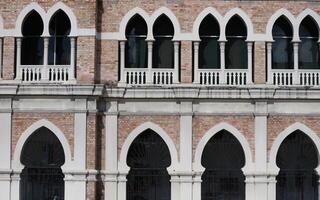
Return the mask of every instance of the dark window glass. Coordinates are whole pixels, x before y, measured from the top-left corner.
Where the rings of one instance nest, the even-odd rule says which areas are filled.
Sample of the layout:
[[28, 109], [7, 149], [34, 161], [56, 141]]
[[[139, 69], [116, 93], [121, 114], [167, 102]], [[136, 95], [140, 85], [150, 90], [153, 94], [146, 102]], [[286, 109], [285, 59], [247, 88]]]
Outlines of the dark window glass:
[[233, 16], [230, 20], [227, 25], [226, 30], [227, 43], [226, 44], [226, 69], [247, 69], [248, 65], [247, 57], [248, 57], [246, 40], [247, 34], [247, 30], [245, 25], [243, 21], [237, 16]]
[[208, 142], [204, 149], [202, 156], [202, 164], [205, 168], [205, 172], [202, 176], [202, 190], [201, 192], [202, 200], [212, 200], [216, 199], [227, 200], [245, 200], [245, 178], [243, 173], [241, 169], [245, 164], [245, 158], [243, 150], [238, 140], [231, 134], [227, 131], [223, 130], [213, 136]]
[[71, 30], [71, 24], [69, 19], [67, 15], [61, 10], [58, 10], [53, 16], [50, 21], [49, 30], [51, 36], [49, 42], [49, 47], [48, 64], [51, 65], [69, 65], [70, 63], [71, 44], [70, 39], [68, 36]]
[[200, 26], [199, 31], [200, 38], [201, 40], [199, 48], [199, 68], [202, 69], [216, 69], [220, 68], [220, 49], [218, 41], [220, 33], [220, 30], [219, 25], [216, 20], [212, 15], [208, 15], [208, 16], [204, 18]]
[[57, 137], [49, 130], [45, 128], [40, 128], [29, 138], [23, 148], [21, 156], [21, 162], [25, 167], [22, 172], [20, 185], [21, 197], [22, 200], [42, 200], [46, 199], [55, 200], [64, 200], [64, 176], [60, 167], [64, 164], [65, 160], [64, 153], [63, 149]]
[[170, 178], [166, 168], [170, 166], [171, 160], [169, 150], [167, 146], [160, 136], [151, 130], [146, 130], [137, 137], [132, 144], [129, 149], [127, 159], [127, 163], [130, 168], [130, 171], [127, 177], [127, 200], [170, 200], [171, 193]]
[[172, 41], [174, 33], [174, 28], [172, 23], [168, 17], [164, 15], [161, 15], [156, 21], [153, 28], [153, 32], [155, 40], [153, 50], [153, 68], [174, 68], [174, 46]]
[[277, 200], [318, 200], [318, 176], [314, 169], [318, 166], [318, 154], [315, 146], [310, 138], [300, 131], [295, 131], [286, 138], [281, 145], [278, 151], [277, 158], [277, 164], [280, 169], [280, 171], [277, 177], [277, 183], [276, 187], [277, 195]]
[[319, 35], [317, 28], [317, 26], [314, 21], [311, 17], [306, 17], [301, 23], [299, 31], [299, 34], [301, 42], [299, 48], [299, 68], [304, 69], [319, 69], [319, 47], [318, 43]]
[[125, 67], [128, 68], [147, 68], [147, 44], [145, 40], [146, 40], [147, 34], [147, 27], [146, 23], [142, 17], [138, 15], [135, 15], [129, 22], [126, 29], [126, 38], [127, 36], [126, 49], [125, 55], [126, 57], [126, 63]]
[[273, 35], [274, 42], [272, 45], [272, 68], [275, 69], [293, 69], [293, 51], [292, 38], [293, 34], [292, 32], [292, 28], [288, 21], [285, 17], [279, 17], [281, 18], [277, 19], [273, 27], [272, 33]]
[[21, 64], [24, 65], [42, 65], [43, 63], [43, 40], [40, 36], [42, 35], [43, 29], [43, 22], [40, 16], [36, 11], [33, 11], [28, 14], [24, 20], [22, 28], [22, 32], [23, 36], [21, 46]]

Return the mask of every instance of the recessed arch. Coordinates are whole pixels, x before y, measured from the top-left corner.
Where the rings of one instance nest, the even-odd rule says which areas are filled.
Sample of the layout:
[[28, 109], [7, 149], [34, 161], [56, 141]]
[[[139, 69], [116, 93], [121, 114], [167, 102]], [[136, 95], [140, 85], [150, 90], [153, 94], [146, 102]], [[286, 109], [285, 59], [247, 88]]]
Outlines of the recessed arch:
[[214, 8], [213, 7], [209, 7], [205, 9], [204, 9], [197, 17], [193, 25], [193, 40], [198, 41], [196, 40], [200, 40], [199, 31], [200, 26], [203, 20], [209, 15], [213, 16], [216, 20], [217, 21], [220, 28], [220, 36], [221, 34], [221, 25], [220, 23], [222, 22], [223, 18], [219, 12]]
[[64, 171], [65, 170], [69, 169], [71, 166], [72, 159], [70, 147], [66, 138], [62, 131], [59, 128], [49, 121], [45, 119], [43, 119], [34, 123], [28, 128], [23, 132], [17, 143], [14, 151], [13, 160], [13, 169], [18, 170], [22, 170], [24, 166], [23, 165], [20, 160], [21, 155], [23, 148], [24, 145], [28, 139], [34, 132], [43, 127], [47, 128], [49, 130], [57, 137], [61, 144], [63, 148], [65, 156], [65, 162], [63, 166], [61, 167]]
[[236, 15], [243, 21], [246, 27], [247, 31], [247, 41], [249, 41], [253, 40], [254, 29], [253, 26], [252, 22], [250, 18], [242, 9], [238, 8], [234, 8], [232, 9], [226, 13], [223, 19], [223, 24], [221, 32], [220, 40], [226, 40], [226, 27], [230, 19], [231, 19]]
[[223, 130], [227, 131], [231, 134], [238, 140], [242, 147], [245, 155], [245, 166], [241, 169], [245, 172], [250, 170], [252, 166], [252, 155], [250, 147], [248, 142], [241, 132], [230, 124], [222, 122], [216, 125], [207, 131], [201, 139], [197, 146], [195, 151], [194, 164], [194, 169], [197, 171], [204, 171], [204, 168], [201, 163], [202, 155], [203, 152], [206, 145], [211, 138], [216, 134]]
[[[40, 16], [42, 20], [44, 28], [47, 27], [46, 17], [46, 13], [44, 9], [38, 4], [36, 2], [32, 2], [22, 10], [19, 14], [17, 18], [15, 27], [15, 31], [17, 35], [17, 36], [22, 37], [22, 28], [24, 20], [27, 16], [27, 15], [33, 11], [37, 12]], [[42, 34], [44, 36], [48, 36], [46, 32], [45, 28]]]
[[318, 160], [319, 160], [320, 140], [320, 139], [316, 133], [311, 129], [305, 125], [299, 122], [296, 122], [288, 127], [277, 136], [272, 145], [269, 156], [269, 171], [275, 174], [278, 174], [279, 170], [279, 168], [276, 163], [277, 154], [280, 147], [283, 141], [292, 133], [298, 130], [299, 130], [308, 136], [313, 142], [317, 150], [318, 156]]
[[[317, 26], [316, 27], [318, 31], [319, 36], [320, 34], [320, 18], [318, 14], [314, 11], [308, 8], [304, 10], [297, 16], [296, 21], [298, 29], [297, 27], [297, 29], [298, 33], [295, 33], [299, 35], [299, 29], [303, 20], [307, 17], [309, 17], [314, 21]], [[320, 40], [320, 37], [319, 38]]]
[[179, 38], [180, 32], [180, 25], [178, 20], [172, 11], [166, 7], [162, 7], [158, 9], [151, 15], [150, 20], [150, 24], [148, 32], [150, 32], [152, 36], [152, 39], [154, 39], [153, 36], [153, 28], [154, 24], [158, 18], [159, 17], [162, 15], [164, 15], [169, 18], [172, 24], [173, 24], [174, 30], [174, 35], [173, 40], [176, 40], [178, 36]]
[[49, 34], [49, 27], [48, 25], [51, 19], [55, 14], [57, 11], [62, 10], [68, 17], [70, 21], [71, 25], [71, 30], [69, 35], [70, 37], [74, 37], [78, 35], [77, 30], [77, 19], [72, 10], [72, 9], [62, 2], [58, 2], [52, 6], [48, 11], [47, 13], [46, 22], [47, 26], [44, 27], [46, 27], [45, 32], [47, 34]]
[[136, 8], [131, 9], [122, 19], [120, 23], [119, 30], [120, 36], [120, 40], [126, 40], [126, 28], [129, 22], [134, 16], [138, 15], [143, 18], [146, 23], [148, 28], [147, 39], [153, 38], [150, 31], [150, 17], [146, 11], [138, 7], [134, 7]]
[[174, 143], [167, 133], [159, 126], [156, 124], [151, 122], [147, 122], [142, 124], [136, 128], [129, 134], [124, 143], [121, 149], [119, 163], [119, 171], [122, 173], [128, 173], [129, 169], [129, 168], [126, 162], [127, 162], [127, 157], [129, 149], [134, 140], [142, 133], [147, 130], [150, 129], [156, 133], [161, 137], [168, 147], [170, 153], [171, 159], [171, 164], [169, 168], [167, 168], [169, 172], [173, 170], [177, 167], [178, 163], [178, 156], [176, 148]]
[[286, 18], [291, 25], [292, 26], [293, 34], [293, 39], [294, 41], [298, 40], [297, 29], [298, 29], [296, 26], [296, 21], [295, 17], [286, 9], [282, 8], [278, 10], [269, 18], [266, 29], [266, 40], [269, 41], [273, 41], [273, 38], [272, 33], [273, 27], [276, 21], [282, 16]]

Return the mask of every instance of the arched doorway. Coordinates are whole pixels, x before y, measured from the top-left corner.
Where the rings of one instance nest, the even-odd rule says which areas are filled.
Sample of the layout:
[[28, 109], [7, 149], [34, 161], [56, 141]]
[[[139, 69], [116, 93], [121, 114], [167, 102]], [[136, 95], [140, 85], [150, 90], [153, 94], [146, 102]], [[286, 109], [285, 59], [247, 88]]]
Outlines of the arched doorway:
[[315, 169], [318, 165], [318, 155], [317, 150], [312, 140], [306, 135], [301, 131], [295, 131], [288, 136], [287, 136], [280, 146], [277, 155], [276, 160], [277, 166], [281, 169], [277, 177], [276, 194], [277, 192], [277, 200], [318, 200], [318, 180], [319, 178]]
[[245, 157], [244, 152], [240, 143], [232, 134], [225, 130], [222, 130], [216, 134], [209, 140], [204, 149], [202, 154], [201, 163], [205, 170], [202, 176], [201, 195], [201, 200], [213, 200], [217, 199], [230, 200], [245, 200], [245, 177], [241, 169], [245, 164]]
[[48, 129], [43, 127], [34, 132], [28, 139], [24, 145], [22, 151], [20, 161], [25, 166], [21, 173], [20, 192], [20, 200], [64, 200], [64, 175], [62, 172], [61, 167], [65, 162], [65, 157], [63, 148], [58, 138]]
[[127, 200], [171, 200], [171, 191], [170, 176], [167, 171], [167, 167], [169, 167], [171, 163], [171, 159], [169, 150], [166, 144], [162, 138], [156, 133], [150, 129], [148, 129], [142, 133], [134, 140], [129, 149], [127, 159], [127, 163], [130, 168], [129, 173], [127, 177]]

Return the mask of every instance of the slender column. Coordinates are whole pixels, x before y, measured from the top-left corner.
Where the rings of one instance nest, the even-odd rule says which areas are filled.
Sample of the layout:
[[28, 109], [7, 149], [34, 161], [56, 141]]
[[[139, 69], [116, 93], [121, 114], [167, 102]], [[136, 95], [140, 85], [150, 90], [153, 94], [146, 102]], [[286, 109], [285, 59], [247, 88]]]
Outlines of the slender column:
[[0, 81], [3, 77], [3, 38], [0, 38]]
[[199, 75], [198, 77], [199, 61], [199, 46], [200, 42], [196, 41], [193, 43], [194, 49], [194, 83], [198, 84], [199, 82], [200, 84]]
[[[106, 114], [105, 125], [105, 139], [106, 143], [105, 154], [105, 181], [104, 179], [105, 185], [105, 200], [115, 199], [116, 200], [117, 198], [117, 186], [118, 164], [118, 155], [117, 151], [118, 141], [118, 136], [117, 132], [118, 128], [118, 105], [116, 101], [112, 101], [107, 103], [107, 107], [109, 107], [109, 109]], [[120, 186], [122, 186], [121, 183]]]
[[220, 58], [221, 72], [219, 78], [219, 80], [220, 84], [224, 84], [226, 83], [225, 76], [225, 43], [227, 42], [223, 41], [221, 41], [219, 42], [220, 50]]
[[152, 55], [153, 57], [153, 41], [149, 41], [147, 42], [148, 52], [148, 66], [147, 64], [148, 70], [146, 80], [147, 84], [152, 84], [153, 82], [152, 66], [153, 62]]
[[70, 70], [69, 79], [70, 81], [74, 81], [75, 79], [75, 62], [76, 60], [75, 55], [76, 43], [76, 39], [75, 37], [71, 37], [70, 39], [71, 45], [71, 50], [70, 54], [71, 52], [70, 59]]
[[253, 42], [247, 42], [248, 60], [247, 58], [248, 64], [248, 71], [247, 82], [248, 84], [252, 84], [253, 83], [252, 80], [252, 56]]
[[293, 83], [294, 85], [298, 85], [299, 84], [298, 71], [299, 65], [298, 61], [299, 62], [298, 58], [299, 54], [298, 55], [299, 51], [298, 53], [299, 49], [299, 43], [297, 42], [293, 42], [294, 58], [294, 72]]
[[183, 100], [180, 104], [180, 110], [181, 114], [180, 119], [180, 169], [181, 171], [179, 175], [180, 175], [180, 199], [187, 200], [192, 200], [192, 180], [193, 176], [192, 169], [192, 114], [193, 116], [192, 109], [192, 102], [184, 102]]
[[272, 68], [272, 42], [267, 42], [267, 76], [268, 78], [267, 83], [269, 84], [273, 84]]
[[[251, 174], [247, 174], [245, 178], [245, 195], [246, 193], [245, 198], [247, 200], [256, 200], [255, 197], [255, 190], [254, 186], [255, 182], [254, 176]], [[265, 198], [267, 197], [266, 195]]]
[[256, 168], [255, 175], [256, 173], [255, 182], [255, 188], [253, 192], [255, 191], [255, 195], [253, 195], [254, 199], [265, 200], [267, 200], [268, 195], [267, 193], [268, 189], [267, 172], [267, 123], [268, 107], [267, 102], [256, 102], [255, 105], [255, 161], [255, 170]]
[[179, 74], [179, 47], [180, 43], [178, 41], [174, 41], [174, 72], [173, 83], [177, 83], [179, 82], [178, 78]]
[[17, 74], [15, 79], [17, 80], [21, 80], [22, 78], [21, 62], [21, 46], [22, 38], [16, 38], [16, 72]]
[[[118, 199], [116, 200], [126, 200], [126, 189], [127, 177], [126, 179], [127, 174], [125, 173], [121, 173], [120, 175], [119, 173], [118, 180]], [[108, 200], [110, 199], [105, 199]]]
[[179, 177], [177, 174], [170, 174], [171, 176], [170, 183], [171, 181], [171, 199], [173, 200], [177, 200], [181, 199], [180, 196], [180, 182], [179, 184], [180, 180]]
[[45, 37], [43, 38], [44, 42], [44, 52], [43, 65], [41, 69], [41, 80], [44, 81], [49, 81], [49, 74], [48, 57], [48, 52], [49, 42], [49, 38], [47, 37]]
[[201, 200], [201, 192], [202, 174], [204, 172], [196, 172], [196, 173], [193, 179], [193, 186], [192, 191], [193, 189], [192, 199], [195, 200]]
[[269, 175], [268, 178], [268, 200], [276, 200], [276, 183], [277, 183], [276, 179], [276, 175], [272, 174], [273, 175]]
[[11, 187], [10, 200], [19, 200], [20, 198], [20, 177], [21, 171], [14, 171], [11, 176]]
[[120, 82], [122, 83], [126, 83], [127, 79], [126, 81], [125, 66], [125, 42], [127, 41], [120, 41]]

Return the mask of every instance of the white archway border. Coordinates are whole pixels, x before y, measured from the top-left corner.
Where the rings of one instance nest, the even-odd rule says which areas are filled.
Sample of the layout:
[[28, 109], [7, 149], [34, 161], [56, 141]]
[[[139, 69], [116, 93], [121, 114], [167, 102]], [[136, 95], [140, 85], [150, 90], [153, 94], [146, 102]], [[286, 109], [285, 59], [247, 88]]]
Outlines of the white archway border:
[[46, 37], [50, 36], [49, 31], [49, 23], [51, 19], [51, 17], [57, 12], [55, 11], [61, 10], [66, 13], [66, 14], [69, 18], [71, 25], [71, 30], [69, 35], [72, 37], [78, 36], [77, 20], [71, 8], [61, 2], [58, 2], [51, 7], [47, 12], [37, 3], [36, 2], [32, 2], [23, 9], [19, 14], [17, 18], [14, 33], [15, 31], [15, 36], [20, 37], [22, 36], [22, 30], [23, 22], [25, 18], [30, 12], [34, 10], [35, 11], [39, 14], [42, 19], [44, 27], [44, 30], [42, 36]]
[[278, 174], [279, 170], [279, 168], [276, 164], [276, 157], [279, 149], [282, 143], [285, 139], [288, 136], [295, 131], [299, 130], [301, 131], [309, 137], [313, 142], [318, 152], [318, 159], [319, 157], [320, 143], [320, 139], [318, 135], [311, 129], [305, 125], [299, 122], [296, 122], [288, 127], [278, 135], [276, 139], [274, 141], [270, 151], [269, 161], [269, 165], [268, 170], [273, 174]]
[[23, 132], [18, 141], [15, 148], [13, 157], [12, 166], [13, 170], [16, 171], [21, 171], [24, 167], [20, 160], [21, 159], [21, 155], [23, 148], [24, 145], [31, 135], [40, 128], [44, 127], [48, 129], [57, 137], [61, 144], [63, 148], [65, 157], [65, 162], [63, 166], [61, 167], [63, 171], [70, 169], [72, 164], [72, 157], [70, 147], [66, 138], [62, 131], [59, 128], [49, 121], [45, 119], [43, 119], [34, 123]]
[[244, 173], [248, 172], [253, 169], [252, 168], [253, 164], [252, 161], [252, 154], [249, 143], [241, 132], [233, 126], [227, 123], [223, 122], [216, 125], [207, 131], [201, 139], [197, 146], [195, 151], [194, 162], [194, 170], [202, 172], [206, 169], [202, 166], [201, 161], [201, 159], [203, 151], [208, 142], [214, 135], [223, 130], [227, 131], [231, 134], [238, 140], [242, 147], [244, 152], [245, 158], [245, 166], [241, 169]]
[[168, 147], [170, 153], [171, 159], [171, 164], [167, 169], [169, 173], [171, 172], [178, 167], [178, 154], [174, 143], [170, 137], [161, 127], [156, 124], [152, 122], [145, 122], [139, 126], [134, 129], [128, 136], [123, 145], [121, 149], [119, 161], [119, 172], [122, 173], [128, 173], [130, 168], [127, 164], [127, 157], [129, 149], [133, 141], [142, 133], [146, 130], [150, 129], [160, 136], [164, 141]]

